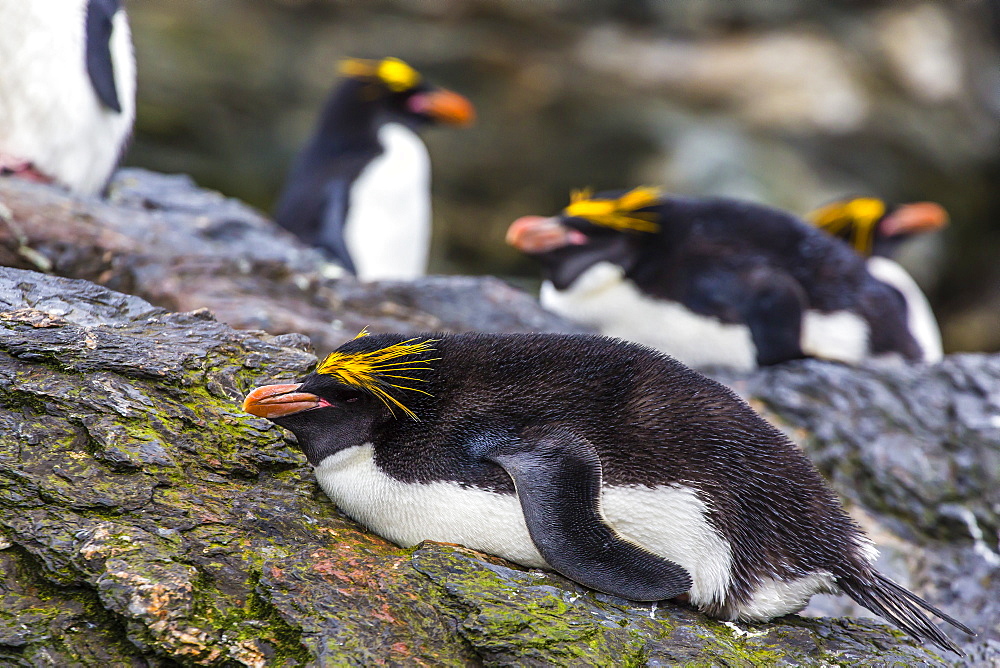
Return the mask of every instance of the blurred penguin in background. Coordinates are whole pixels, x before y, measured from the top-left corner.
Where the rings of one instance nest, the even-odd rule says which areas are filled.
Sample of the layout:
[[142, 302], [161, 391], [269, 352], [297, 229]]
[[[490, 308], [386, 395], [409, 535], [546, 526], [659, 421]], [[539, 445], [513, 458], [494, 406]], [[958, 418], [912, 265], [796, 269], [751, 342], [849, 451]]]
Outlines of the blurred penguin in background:
[[135, 117], [136, 67], [128, 21], [121, 0], [0, 0], [0, 173], [37, 181], [58, 183], [79, 194], [99, 194], [122, 157], [131, 133]]
[[943, 358], [940, 330], [927, 298], [908, 272], [892, 258], [905, 241], [919, 235], [943, 229], [949, 223], [949, 216], [943, 207], [933, 202], [917, 202], [890, 206], [878, 198], [860, 197], [833, 202], [813, 211], [806, 216], [808, 220], [821, 229], [849, 243], [866, 261], [867, 270], [879, 280], [892, 286], [901, 293], [906, 301], [909, 328], [920, 344], [927, 362], [937, 362]]
[[474, 119], [474, 108], [464, 96], [428, 84], [419, 72], [397, 58], [378, 60], [347, 59], [340, 67], [343, 78], [325, 103], [314, 134], [294, 161], [276, 207], [275, 221], [308, 243], [323, 249], [329, 257], [363, 280], [416, 278], [426, 273], [431, 231], [430, 166], [428, 151], [415, 131], [430, 124], [469, 125]]
[[645, 343], [696, 367], [718, 366], [745, 370], [804, 357], [815, 357], [857, 364], [870, 357], [897, 356], [910, 361], [932, 361], [909, 326], [904, 295], [868, 271], [863, 260], [845, 244], [796, 217], [775, 208], [733, 199], [667, 196], [656, 188], [638, 188], [628, 191], [574, 193], [570, 205], [554, 217], [524, 216], [510, 225], [507, 242], [538, 260], [544, 268], [540, 302], [548, 309], [599, 330], [603, 334]]

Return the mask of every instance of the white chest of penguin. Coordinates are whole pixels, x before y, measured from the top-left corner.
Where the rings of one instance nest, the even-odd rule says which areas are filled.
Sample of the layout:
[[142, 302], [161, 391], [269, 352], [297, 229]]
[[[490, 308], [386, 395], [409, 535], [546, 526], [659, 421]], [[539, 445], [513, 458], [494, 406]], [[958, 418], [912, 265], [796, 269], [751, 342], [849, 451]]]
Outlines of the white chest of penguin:
[[[314, 470], [322, 489], [343, 512], [380, 535], [402, 546], [413, 546], [423, 540], [456, 543], [531, 567], [548, 567], [531, 540], [517, 497], [451, 482], [405, 483], [385, 474], [375, 463], [372, 443], [348, 448], [328, 457]], [[692, 577], [693, 585], [688, 594], [693, 605], [710, 604], [724, 600], [731, 583], [732, 554], [730, 545], [708, 521], [708, 508], [692, 488], [678, 485], [651, 488], [636, 486], [603, 486], [601, 497], [601, 511], [605, 522], [620, 536], [682, 566]], [[793, 582], [778, 582], [765, 577], [752, 598], [736, 614], [742, 619], [764, 619], [802, 609], [811, 594], [828, 586], [828, 574], [814, 574]]]
[[[625, 277], [622, 268], [610, 262], [598, 262], [583, 272], [568, 289], [559, 291], [548, 280], [542, 284], [540, 300], [545, 308], [576, 321], [596, 328], [603, 334], [642, 343], [664, 352], [693, 367], [720, 366], [747, 371], [756, 368], [757, 351], [749, 328], [743, 324], [724, 323], [715, 317], [695, 313], [679, 303], [650, 297], [642, 293], [634, 283]], [[859, 316], [848, 312], [821, 313], [816, 311], [806, 311], [802, 320], [801, 346], [806, 355], [855, 363], [865, 359], [868, 349], [868, 326]]]
[[426, 273], [431, 231], [430, 160], [426, 147], [416, 134], [404, 126], [396, 123], [388, 123], [379, 128], [378, 139], [384, 151], [365, 167], [351, 186], [344, 234], [347, 247], [361, 280], [396, 279], [412, 279]]

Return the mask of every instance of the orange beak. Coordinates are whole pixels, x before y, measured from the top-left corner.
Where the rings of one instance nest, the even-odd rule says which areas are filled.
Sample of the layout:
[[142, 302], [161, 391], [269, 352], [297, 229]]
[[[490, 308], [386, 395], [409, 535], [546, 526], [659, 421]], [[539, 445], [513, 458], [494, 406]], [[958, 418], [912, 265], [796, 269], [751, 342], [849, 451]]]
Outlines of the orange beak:
[[949, 217], [945, 209], [938, 204], [931, 202], [919, 202], [902, 205], [884, 219], [880, 225], [880, 229], [885, 235], [890, 236], [934, 231], [942, 228], [948, 224]]
[[508, 229], [506, 236], [506, 242], [510, 245], [527, 254], [533, 254], [542, 253], [569, 245], [581, 245], [587, 243], [587, 236], [577, 230], [567, 227], [561, 223], [558, 217], [524, 216], [513, 222]]
[[476, 117], [475, 110], [471, 102], [462, 95], [448, 90], [441, 89], [423, 93], [414, 94], [408, 101], [409, 108], [415, 112], [425, 114], [442, 123], [459, 126], [467, 126], [472, 124]]
[[243, 410], [255, 416], [271, 419], [285, 416], [323, 406], [329, 404], [317, 396], [303, 392], [297, 392], [300, 384], [278, 384], [259, 387], [250, 392], [245, 399], [243, 405]]

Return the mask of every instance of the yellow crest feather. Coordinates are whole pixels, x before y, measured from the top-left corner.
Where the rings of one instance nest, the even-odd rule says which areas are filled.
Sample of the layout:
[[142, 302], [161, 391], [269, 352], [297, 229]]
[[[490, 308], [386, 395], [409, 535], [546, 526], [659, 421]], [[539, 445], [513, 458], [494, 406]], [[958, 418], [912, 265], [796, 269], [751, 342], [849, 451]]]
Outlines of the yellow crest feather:
[[378, 67], [378, 77], [392, 90], [398, 92], [408, 90], [416, 86], [420, 80], [420, 75], [416, 70], [400, 59], [394, 58], [387, 58], [382, 60]]
[[876, 198], [857, 198], [849, 200], [834, 202], [818, 209], [807, 215], [807, 219], [816, 226], [835, 236], [845, 236], [859, 254], [866, 256], [871, 255], [876, 224], [884, 216], [886, 209], [885, 203]]
[[378, 79], [394, 92], [401, 92], [413, 88], [420, 82], [421, 76], [415, 69], [400, 59], [391, 57], [380, 60], [371, 60], [351, 58], [340, 61], [339, 70], [342, 75], [353, 78], [369, 78]]
[[637, 210], [658, 204], [661, 193], [661, 189], [650, 187], [638, 187], [615, 199], [595, 199], [590, 189], [575, 190], [571, 194], [570, 205], [563, 210], [566, 216], [583, 218], [595, 224], [623, 231], [628, 230], [640, 232], [657, 232], [660, 226], [655, 222], [656, 214], [649, 212], [637, 212]]
[[[405, 375], [417, 371], [432, 371], [431, 362], [441, 358], [423, 359], [399, 359], [407, 356], [420, 354], [436, 350], [432, 346], [436, 339], [418, 341], [414, 338], [373, 351], [337, 352], [330, 353], [316, 369], [316, 373], [335, 376], [344, 383], [369, 392], [377, 397], [394, 413], [394, 407], [401, 410], [412, 419], [419, 420], [418, 416], [391, 394], [392, 388], [430, 394], [424, 390], [399, 384], [393, 381], [427, 382], [423, 379]], [[367, 326], [354, 339], [368, 336]]]

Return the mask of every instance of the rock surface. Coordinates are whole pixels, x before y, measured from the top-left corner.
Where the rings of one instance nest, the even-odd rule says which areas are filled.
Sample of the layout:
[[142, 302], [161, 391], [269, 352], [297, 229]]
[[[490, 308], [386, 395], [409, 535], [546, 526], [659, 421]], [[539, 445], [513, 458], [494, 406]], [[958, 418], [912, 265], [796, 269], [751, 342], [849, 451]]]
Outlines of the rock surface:
[[[0, 594], [0, 661], [6, 665], [623, 665], [944, 665], [942, 661], [883, 624], [868, 620], [787, 618], [763, 625], [723, 624], [677, 606], [640, 606], [588, 591], [552, 573], [529, 571], [454, 546], [431, 544], [401, 550], [339, 516], [282, 430], [239, 411], [242, 394], [258, 383], [295, 378], [315, 363], [303, 336], [234, 331], [205, 312], [171, 313], [92, 283], [0, 268]], [[873, 388], [904, 387], [923, 372], [861, 371], [856, 376], [833, 365], [811, 363], [738, 381], [768, 396], [789, 423], [808, 430], [805, 440], [839, 484], [870, 480], [855, 496], [872, 513], [886, 492], [870, 465], [884, 464], [865, 456], [852, 460], [849, 420], [885, 411], [897, 438], [908, 433], [908, 409], [870, 397], [852, 396], [834, 433], [824, 430], [820, 380]], [[957, 414], [942, 404], [923, 426], [944, 438], [981, 436], [981, 449], [996, 451], [996, 433], [989, 431], [1000, 360], [983, 357], [950, 361], [932, 373], [963, 407]], [[969, 598], [935, 581], [915, 589], [984, 633], [970, 648], [976, 658], [990, 657], [996, 616], [974, 614], [963, 605], [998, 599], [994, 566]], [[979, 546], [956, 530], [942, 534], [931, 519], [941, 508], [918, 503], [919, 496], [892, 502], [892, 513], [920, 547], [949, 538], [943, 553], [979, 565]], [[933, 497], [953, 504], [969, 502], [959, 495], [983, 490], [970, 509], [993, 532], [988, 485], [995, 470]], [[840, 447], [844, 457], [823, 455]]]

